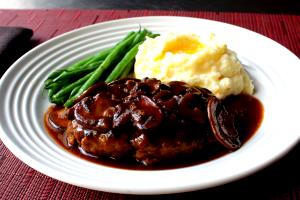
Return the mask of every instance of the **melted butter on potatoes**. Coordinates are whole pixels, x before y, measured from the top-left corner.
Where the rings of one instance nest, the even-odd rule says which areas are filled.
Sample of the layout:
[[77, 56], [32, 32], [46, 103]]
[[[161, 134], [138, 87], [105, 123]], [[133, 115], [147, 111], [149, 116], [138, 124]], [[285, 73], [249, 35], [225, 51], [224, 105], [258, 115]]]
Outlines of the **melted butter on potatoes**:
[[241, 93], [252, 94], [254, 87], [251, 80], [233, 51], [229, 50], [226, 44], [218, 42], [213, 34], [206, 37], [201, 37], [195, 34], [179, 33], [169, 33], [153, 38], [147, 38], [145, 42], [141, 45], [137, 54], [134, 70], [135, 76], [140, 79], [145, 77], [156, 78], [164, 82], [174, 81], [174, 80], [187, 82], [188, 84], [206, 88], [213, 92], [218, 98], [223, 98], [231, 94], [236, 95]]

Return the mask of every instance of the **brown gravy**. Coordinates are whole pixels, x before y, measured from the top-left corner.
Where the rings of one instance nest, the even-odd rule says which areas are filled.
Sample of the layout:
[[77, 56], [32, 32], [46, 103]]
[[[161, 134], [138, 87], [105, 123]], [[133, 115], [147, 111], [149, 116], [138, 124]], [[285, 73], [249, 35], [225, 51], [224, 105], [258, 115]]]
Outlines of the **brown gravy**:
[[[50, 114], [59, 114], [61, 107], [51, 106], [47, 111], [44, 116], [44, 121], [45, 127], [47, 131], [58, 145], [74, 155], [83, 159], [96, 163], [112, 167], [125, 169], [146, 170], [173, 169], [177, 168], [190, 166], [203, 163], [217, 158], [231, 152], [226, 149], [216, 145], [215, 149], [210, 147], [209, 151], [204, 150], [199, 153], [194, 153], [187, 157], [182, 158], [178, 158], [164, 162], [151, 166], [145, 166], [136, 162], [135, 160], [115, 160], [108, 158], [96, 158], [87, 154], [85, 154], [78, 148], [72, 148], [68, 147], [65, 135], [63, 133], [59, 133], [53, 130], [48, 122], [48, 118]], [[235, 124], [238, 131], [241, 133], [240, 138], [243, 144], [248, 141], [258, 129], [263, 120], [263, 106], [261, 102], [253, 96], [247, 95], [240, 95], [236, 96], [231, 96], [225, 99], [224, 102], [227, 108], [231, 112], [235, 112], [238, 117]]]

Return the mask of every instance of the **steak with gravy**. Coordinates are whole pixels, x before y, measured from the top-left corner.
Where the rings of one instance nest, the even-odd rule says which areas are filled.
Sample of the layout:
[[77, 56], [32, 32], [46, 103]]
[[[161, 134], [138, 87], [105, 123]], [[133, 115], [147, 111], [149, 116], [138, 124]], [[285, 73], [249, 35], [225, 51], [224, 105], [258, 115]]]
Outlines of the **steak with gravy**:
[[108, 157], [114, 159], [118, 159], [131, 158], [145, 165], [150, 165], [171, 159], [178, 158], [197, 152], [206, 150], [216, 145], [231, 151], [238, 149], [241, 145], [238, 133], [235, 128], [233, 116], [228, 111], [222, 103], [209, 90], [202, 88], [189, 86], [183, 82], [175, 81], [167, 83], [163, 83], [156, 79], [145, 78], [141, 80], [132, 78], [125, 78], [109, 83], [98, 83], [90, 88], [78, 98], [75, 105], [67, 110], [66, 114], [68, 122], [66, 127], [64, 127], [68, 145], [72, 147], [77, 147], [84, 153], [94, 157]]

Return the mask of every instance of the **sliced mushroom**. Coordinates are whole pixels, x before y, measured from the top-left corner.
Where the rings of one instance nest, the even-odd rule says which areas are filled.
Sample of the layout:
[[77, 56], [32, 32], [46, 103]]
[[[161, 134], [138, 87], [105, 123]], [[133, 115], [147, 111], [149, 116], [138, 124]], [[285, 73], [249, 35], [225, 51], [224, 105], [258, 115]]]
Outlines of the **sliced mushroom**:
[[208, 117], [212, 131], [216, 139], [225, 147], [231, 150], [235, 150], [239, 148], [241, 146], [241, 142], [239, 138], [239, 136], [234, 124], [234, 117], [228, 113], [228, 112], [222, 103], [217, 98], [212, 96], [209, 99], [207, 107]]
[[53, 107], [51, 111], [49, 113], [47, 118], [51, 128], [55, 131], [60, 132], [58, 133], [63, 133], [66, 129], [68, 125], [68, 120], [67, 122], [68, 114], [67, 109], [58, 107]]
[[107, 109], [112, 108], [110, 107], [114, 106], [114, 102], [109, 99], [98, 94], [96, 96], [92, 97], [86, 97], [79, 102], [77, 103], [79, 104], [74, 105], [74, 117], [80, 124], [86, 128], [91, 128], [95, 127], [99, 128], [99, 132], [101, 128], [96, 126], [100, 118], [107, 117]]
[[118, 79], [109, 83], [108, 86], [119, 85], [127, 84], [128, 82], [129, 81], [140, 82], [141, 80], [134, 78], [121, 78], [123, 79]]
[[195, 94], [191, 93], [187, 93], [180, 99], [179, 104], [179, 114], [186, 118], [190, 119], [198, 123], [205, 123], [206, 119], [206, 113], [205, 108], [203, 111], [202, 108], [206, 106], [201, 104], [203, 104], [203, 102], [200, 95]]
[[124, 104], [120, 104], [115, 107], [116, 109], [116, 110], [113, 117], [113, 128], [119, 128], [125, 125], [129, 122], [131, 121], [131, 113], [128, 107], [128, 105]]
[[108, 84], [108, 90], [112, 93], [113, 97], [113, 99], [121, 99], [127, 96], [140, 81], [140, 80], [133, 78], [123, 78], [125, 79], [120, 79], [112, 82]]
[[79, 102], [86, 97], [95, 95], [96, 93], [107, 90], [107, 87], [105, 83], [104, 82], [100, 82], [93, 85], [90, 87], [85, 91], [75, 100], [74, 104], [77, 104], [75, 103]]
[[137, 128], [141, 130], [145, 130], [157, 127], [161, 122], [163, 118], [163, 114], [160, 108], [156, 105], [154, 101], [152, 101], [149, 97], [142, 95], [141, 95], [139, 99], [135, 104], [136, 107], [132, 110], [132, 116], [134, 124]]
[[184, 95], [186, 93], [186, 89], [189, 87], [185, 82], [177, 81], [172, 81], [167, 84], [169, 85], [171, 92], [175, 95]]
[[143, 82], [148, 86], [148, 92], [151, 94], [153, 94], [157, 92], [158, 91], [159, 91], [161, 83], [162, 82], [156, 79], [150, 78], [145, 78], [144, 80], [143, 78]]
[[153, 97], [154, 100], [159, 106], [167, 111], [171, 111], [175, 109], [177, 106], [177, 100], [170, 91], [166, 90], [162, 90], [156, 93]]

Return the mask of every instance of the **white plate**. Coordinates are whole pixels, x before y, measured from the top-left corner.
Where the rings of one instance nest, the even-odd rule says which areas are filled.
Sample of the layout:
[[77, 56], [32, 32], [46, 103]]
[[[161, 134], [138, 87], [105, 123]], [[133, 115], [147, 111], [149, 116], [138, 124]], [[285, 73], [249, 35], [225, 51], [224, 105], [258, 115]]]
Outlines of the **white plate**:
[[[1, 125], [0, 136], [6, 146], [20, 159], [28, 165], [44, 174], [67, 183], [92, 189], [111, 192], [138, 194], [156, 194], [182, 192], [206, 188], [226, 183], [248, 175], [260, 169], [286, 153], [299, 139], [300, 132], [299, 123], [299, 87], [300, 61], [295, 55], [279, 44], [261, 35], [239, 27], [223, 23], [202, 19], [179, 17], [141, 17], [111, 21], [90, 26], [61, 35], [40, 45], [29, 52], [12, 65], [2, 78], [0, 88], [0, 113]], [[261, 127], [253, 137], [237, 151], [212, 161], [199, 165], [179, 169], [152, 171], [143, 171], [116, 169], [89, 162], [81, 159], [70, 154], [57, 145], [45, 131], [43, 124], [43, 115], [49, 104], [46, 96], [42, 95], [43, 82], [49, 72], [67, 65], [86, 56], [113, 45], [130, 31], [138, 29], [140, 25], [152, 31], [160, 33], [179, 30], [190, 30], [197, 33], [212, 32], [227, 43], [229, 47], [236, 52], [253, 79], [257, 90], [255, 94], [263, 103], [265, 111], [265, 116]]]

